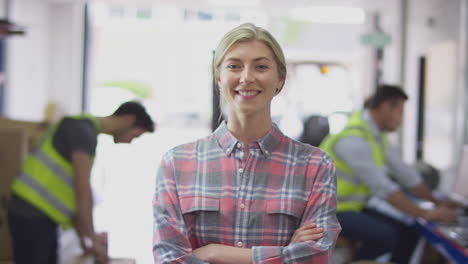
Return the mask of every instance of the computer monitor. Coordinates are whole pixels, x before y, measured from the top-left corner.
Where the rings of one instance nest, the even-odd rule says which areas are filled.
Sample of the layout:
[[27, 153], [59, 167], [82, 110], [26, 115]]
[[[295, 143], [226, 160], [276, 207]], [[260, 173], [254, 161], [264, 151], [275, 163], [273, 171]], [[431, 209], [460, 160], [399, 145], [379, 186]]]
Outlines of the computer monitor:
[[453, 184], [452, 190], [449, 197], [465, 206], [468, 206], [468, 145], [463, 145], [462, 155], [459, 161], [458, 168], [455, 180]]

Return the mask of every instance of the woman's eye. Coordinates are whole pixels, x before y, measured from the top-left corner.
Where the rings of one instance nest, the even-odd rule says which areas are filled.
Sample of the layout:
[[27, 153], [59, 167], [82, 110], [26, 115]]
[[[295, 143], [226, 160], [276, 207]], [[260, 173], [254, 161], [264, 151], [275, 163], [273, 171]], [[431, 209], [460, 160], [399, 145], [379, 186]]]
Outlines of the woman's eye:
[[229, 64], [227, 67], [227, 68], [232, 69], [236, 69], [240, 68], [240, 66], [235, 64]]
[[263, 65], [258, 65], [257, 68], [261, 70], [265, 70], [269, 68], [268, 65], [265, 65], [261, 64]]

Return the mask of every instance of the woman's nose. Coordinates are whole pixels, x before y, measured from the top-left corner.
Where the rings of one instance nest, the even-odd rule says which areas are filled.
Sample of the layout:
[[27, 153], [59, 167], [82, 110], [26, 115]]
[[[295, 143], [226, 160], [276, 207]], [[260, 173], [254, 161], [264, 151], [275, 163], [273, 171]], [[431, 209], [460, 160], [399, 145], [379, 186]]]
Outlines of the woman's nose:
[[241, 73], [241, 83], [249, 83], [253, 81], [254, 79], [254, 74], [250, 68], [251, 67], [244, 67], [243, 71]]

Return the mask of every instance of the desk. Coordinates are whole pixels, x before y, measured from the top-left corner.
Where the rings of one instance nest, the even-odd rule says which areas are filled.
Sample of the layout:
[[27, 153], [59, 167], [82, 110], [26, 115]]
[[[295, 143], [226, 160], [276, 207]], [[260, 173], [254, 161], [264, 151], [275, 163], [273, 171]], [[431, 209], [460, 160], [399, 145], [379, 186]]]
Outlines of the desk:
[[467, 250], [457, 243], [446, 236], [438, 229], [436, 225], [432, 223], [422, 219], [417, 219], [415, 222], [415, 226], [428, 242], [432, 244], [438, 251], [450, 260], [455, 263], [464, 264], [468, 263], [468, 254]]

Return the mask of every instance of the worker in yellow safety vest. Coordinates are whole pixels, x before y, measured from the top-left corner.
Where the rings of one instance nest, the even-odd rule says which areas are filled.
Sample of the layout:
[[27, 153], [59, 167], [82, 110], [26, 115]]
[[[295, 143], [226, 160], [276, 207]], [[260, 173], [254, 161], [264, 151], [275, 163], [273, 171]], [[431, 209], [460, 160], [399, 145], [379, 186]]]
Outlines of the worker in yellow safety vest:
[[[337, 184], [337, 216], [342, 228], [341, 236], [355, 241], [354, 260], [372, 260], [386, 253], [391, 253], [391, 263], [408, 263], [419, 238], [418, 232], [407, 221], [413, 217], [421, 217], [426, 219], [450, 222], [455, 220], [455, 211], [445, 206], [438, 206], [431, 210], [421, 208], [402, 190], [406, 190], [419, 197], [441, 205], [441, 202], [435, 199], [418, 171], [404, 163], [399, 152], [388, 142], [387, 133], [394, 131], [399, 127], [403, 116], [404, 105], [408, 97], [402, 89], [396, 86], [388, 85], [380, 85], [367, 102], [363, 111], [351, 114], [347, 124], [341, 132], [326, 137], [319, 147], [331, 155], [336, 164]], [[372, 207], [368, 202], [371, 197], [375, 197], [379, 201], [396, 209], [400, 213], [392, 215], [390, 211], [375, 208], [387, 208], [382, 206]]]
[[90, 183], [90, 175], [97, 144], [97, 137], [99, 133], [111, 135], [116, 143], [129, 143], [135, 138], [146, 132], [153, 132], [155, 124], [143, 106], [137, 102], [125, 102], [112, 115], [104, 117], [96, 117], [86, 114], [77, 116], [65, 117], [51, 127], [42, 137], [35, 148], [27, 157], [23, 164], [21, 172], [12, 185], [12, 198], [9, 203], [8, 210], [9, 225], [13, 242], [15, 264], [31, 263], [44, 264], [51, 264], [58, 263], [57, 252], [58, 244], [57, 229], [60, 224], [64, 228], [75, 227], [78, 233], [83, 250], [93, 254], [103, 263], [107, 263], [106, 241], [95, 234], [92, 213], [93, 204]]

